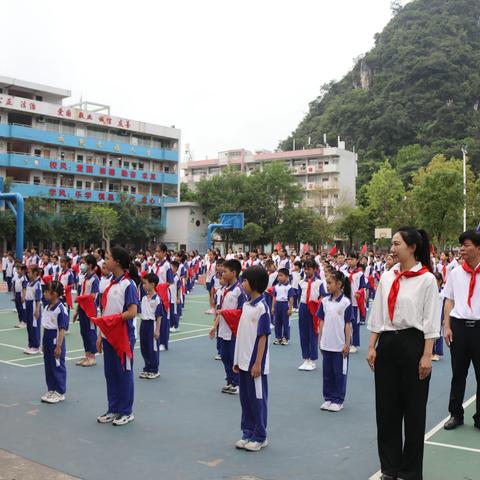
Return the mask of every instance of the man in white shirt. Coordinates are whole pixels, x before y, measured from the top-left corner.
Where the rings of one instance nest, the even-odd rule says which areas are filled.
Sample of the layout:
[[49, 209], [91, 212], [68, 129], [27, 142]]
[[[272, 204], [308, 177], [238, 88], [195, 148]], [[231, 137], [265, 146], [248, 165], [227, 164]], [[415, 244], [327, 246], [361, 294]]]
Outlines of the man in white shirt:
[[453, 430], [464, 423], [464, 414], [463, 403], [469, 366], [472, 362], [477, 376], [477, 387], [476, 412], [474, 416], [474, 426], [480, 430], [480, 384], [478, 377], [480, 370], [480, 233], [472, 230], [463, 233], [459, 239], [461, 246], [460, 252], [464, 260], [463, 265], [455, 267], [447, 276], [447, 281], [442, 295], [446, 298], [444, 313], [444, 332], [445, 340], [451, 351], [452, 378], [449, 405], [450, 418], [444, 425], [445, 430]]

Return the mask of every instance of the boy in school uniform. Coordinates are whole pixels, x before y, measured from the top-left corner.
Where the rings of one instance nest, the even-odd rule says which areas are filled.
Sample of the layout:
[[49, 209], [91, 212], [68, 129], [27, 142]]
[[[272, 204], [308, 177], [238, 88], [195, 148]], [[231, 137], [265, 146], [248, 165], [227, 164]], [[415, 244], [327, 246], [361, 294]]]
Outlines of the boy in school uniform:
[[278, 283], [273, 286], [273, 300], [271, 312], [274, 317], [275, 335], [274, 345], [288, 345], [290, 337], [290, 317], [293, 311], [294, 291], [289, 282], [289, 272], [287, 268], [279, 269], [277, 277]]
[[277, 283], [277, 268], [275, 262], [270, 259], [265, 261], [265, 269], [267, 270], [269, 277], [267, 288], [265, 294], [265, 300], [271, 311], [272, 311], [272, 302], [273, 288]]
[[295, 261], [293, 264], [293, 269], [291, 273], [291, 284], [294, 291], [294, 296], [293, 311], [298, 312], [299, 299], [300, 295], [299, 285], [302, 278], [302, 263], [299, 261]]
[[243, 287], [250, 300], [244, 304], [238, 327], [233, 363], [233, 371], [239, 375], [240, 389], [240, 400], [242, 412], [241, 419], [242, 438], [235, 443], [236, 448], [251, 451], [258, 451], [268, 446], [267, 433], [267, 412], [269, 360], [268, 339], [271, 321], [269, 309], [265, 302], [263, 294], [268, 284], [268, 275], [265, 269], [259, 266], [252, 266], [243, 273]]
[[238, 394], [239, 377], [237, 373], [233, 371], [233, 364], [236, 338], [230, 327], [222, 315], [220, 310], [235, 310], [242, 309], [245, 300], [245, 296], [238, 279], [241, 272], [241, 263], [237, 260], [224, 261], [223, 268], [223, 278], [225, 283], [219, 305], [218, 305], [213, 326], [210, 332], [210, 338], [214, 338], [216, 334], [220, 340], [220, 348], [222, 360], [226, 375], [226, 385], [221, 389], [222, 393], [232, 394], [233, 395]]
[[[181, 312], [181, 295], [182, 297], [181, 281], [179, 275], [179, 263], [176, 261], [172, 261], [171, 266], [173, 277], [173, 283], [169, 287], [170, 307], [168, 312], [170, 321], [170, 326], [169, 332], [173, 333], [178, 331], [179, 327], [179, 316]], [[168, 341], [166, 346], [164, 347], [168, 348]]]
[[8, 292], [12, 292], [12, 285], [13, 273], [15, 265], [13, 254], [10, 252], [8, 255], [6, 264], [6, 268], [5, 272], [7, 285]]

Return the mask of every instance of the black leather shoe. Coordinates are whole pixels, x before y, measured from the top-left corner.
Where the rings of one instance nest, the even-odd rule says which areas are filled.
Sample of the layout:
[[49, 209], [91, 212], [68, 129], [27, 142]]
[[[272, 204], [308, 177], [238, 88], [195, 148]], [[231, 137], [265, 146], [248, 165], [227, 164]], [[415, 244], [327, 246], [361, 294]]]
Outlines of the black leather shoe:
[[452, 416], [444, 425], [444, 429], [447, 430], [451, 430], [455, 429], [460, 426], [464, 424], [464, 420], [460, 418]]

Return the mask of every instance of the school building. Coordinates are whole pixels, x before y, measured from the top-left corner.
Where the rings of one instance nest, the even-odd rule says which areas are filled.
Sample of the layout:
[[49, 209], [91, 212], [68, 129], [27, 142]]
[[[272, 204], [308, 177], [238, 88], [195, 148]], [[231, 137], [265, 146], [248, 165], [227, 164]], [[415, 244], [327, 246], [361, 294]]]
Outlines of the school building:
[[209, 179], [218, 174], [226, 167], [234, 168], [249, 174], [271, 162], [284, 162], [290, 169], [292, 174], [304, 189], [302, 206], [314, 209], [328, 218], [332, 218], [338, 205], [355, 205], [357, 168], [357, 153], [346, 150], [344, 142], [339, 141], [337, 147], [324, 147], [301, 150], [272, 152], [264, 151], [253, 153], [244, 149], [232, 150], [220, 152], [217, 159], [189, 161], [181, 165], [182, 175], [182, 182], [188, 184], [189, 188], [194, 190], [197, 183], [202, 179]]
[[68, 100], [72, 93], [68, 90], [0, 76], [0, 192], [7, 181], [11, 192], [17, 192], [26, 197], [45, 197], [60, 202], [67, 200], [102, 203], [132, 202], [152, 208], [152, 216], [166, 228], [166, 207], [179, 201], [179, 158], [180, 130], [174, 127], [167, 127], [111, 115], [109, 106], [86, 102], [75, 103]]

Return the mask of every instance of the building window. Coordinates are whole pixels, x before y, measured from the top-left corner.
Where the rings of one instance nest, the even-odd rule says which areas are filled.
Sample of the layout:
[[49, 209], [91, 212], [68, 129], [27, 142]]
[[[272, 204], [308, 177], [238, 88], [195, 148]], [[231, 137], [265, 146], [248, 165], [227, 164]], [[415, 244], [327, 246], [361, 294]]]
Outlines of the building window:
[[167, 173], [169, 173], [170, 169], [170, 167], [169, 166], [165, 166], [164, 172]]
[[82, 155], [77, 155], [77, 163], [83, 163], [84, 159], [84, 156]]
[[83, 181], [79, 180], [77, 180], [76, 183], [76, 188], [78, 189], [82, 189], [83, 187]]
[[129, 169], [130, 167], [130, 162], [126, 161], [124, 161], [123, 164], [124, 168]]
[[93, 156], [87, 156], [86, 159], [86, 163], [89, 164], [93, 164]]
[[102, 165], [105, 166], [107, 165], [107, 157], [102, 157]]
[[61, 160], [65, 160], [65, 152], [62, 151], [61, 150], [59, 155]]
[[94, 184], [94, 190], [104, 191], [105, 190], [105, 186], [103, 181], [95, 181]]
[[329, 178], [327, 177], [323, 177], [322, 180], [322, 182], [328, 182]]
[[75, 123], [71, 122], [62, 122], [62, 133], [73, 134], [75, 134]]
[[36, 95], [35, 98], [36, 101], [40, 101], [41, 103], [43, 101], [43, 97], [39, 95]]
[[131, 167], [134, 171], [135, 170], [137, 169], [137, 163], [133, 162], [131, 165]]
[[41, 180], [40, 176], [34, 176], [33, 179], [33, 184], [36, 185], [40, 185], [41, 181]]
[[132, 194], [136, 194], [136, 192], [137, 190], [135, 186], [131, 186], [131, 192]]
[[129, 191], [129, 189], [128, 185], [123, 185], [122, 188], [123, 193], [128, 193]]
[[39, 149], [35, 149], [34, 151], [34, 155], [37, 157], [41, 157], [41, 150]]
[[85, 189], [90, 190], [91, 190], [91, 185], [93, 184], [89, 181], [86, 181], [85, 184]]
[[139, 162], [138, 166], [139, 170], [144, 170], [144, 163], [140, 162]]

